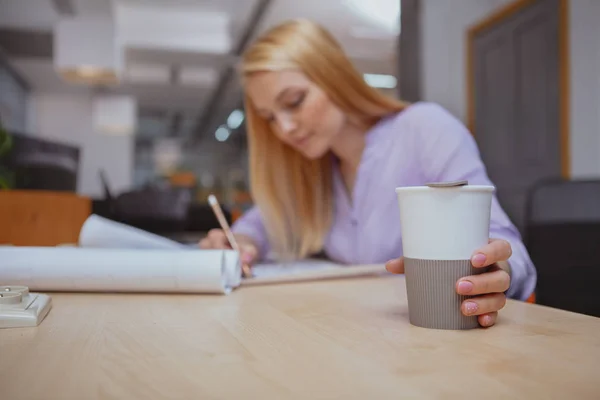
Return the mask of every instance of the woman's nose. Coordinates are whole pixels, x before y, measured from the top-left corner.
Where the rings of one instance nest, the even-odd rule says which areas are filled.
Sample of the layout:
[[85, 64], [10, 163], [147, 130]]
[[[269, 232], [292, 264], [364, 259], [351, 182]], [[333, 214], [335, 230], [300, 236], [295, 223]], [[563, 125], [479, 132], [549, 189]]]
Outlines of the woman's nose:
[[279, 118], [279, 128], [282, 133], [288, 135], [292, 133], [297, 129], [297, 125], [295, 121], [292, 119], [288, 117], [281, 117], [283, 118]]

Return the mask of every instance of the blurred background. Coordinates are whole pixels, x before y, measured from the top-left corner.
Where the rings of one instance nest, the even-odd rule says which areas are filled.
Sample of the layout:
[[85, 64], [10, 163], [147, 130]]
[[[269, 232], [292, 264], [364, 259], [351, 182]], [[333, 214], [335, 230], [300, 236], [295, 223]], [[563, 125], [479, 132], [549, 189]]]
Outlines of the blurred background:
[[[216, 193], [232, 220], [251, 205], [248, 192], [247, 147], [241, 89], [235, 68], [242, 52], [255, 37], [271, 26], [291, 18], [303, 17], [321, 22], [336, 35], [370, 83], [393, 96], [398, 94], [397, 69], [400, 5], [398, 1], [379, 0], [368, 3], [356, 0], [310, 1], [272, 0], [62, 0], [0, 0], [0, 37], [1, 67], [0, 114], [5, 128], [14, 135], [25, 135], [47, 145], [71, 146], [67, 170], [33, 174], [29, 167], [29, 185], [21, 179], [15, 185], [31, 188], [36, 185], [53, 190], [69, 190], [94, 199], [94, 212], [125, 220], [153, 231], [176, 234], [183, 225], [194, 225], [187, 232], [204, 232], [216, 223], [204, 205], [209, 192]], [[184, 216], [197, 220], [184, 224], [181, 220]], [[180, 207], [164, 206], [172, 200]], [[192, 207], [193, 215], [182, 212]]]
[[[597, 243], [600, 209], [600, 0], [43, 0], [0, 0], [0, 187], [0, 208], [5, 210], [2, 242], [31, 244], [31, 234], [23, 227], [56, 216], [52, 226], [65, 225], [74, 207], [30, 196], [70, 195], [84, 202], [82, 218], [92, 212], [182, 241], [193, 242], [218, 225], [206, 202], [209, 192], [218, 195], [231, 222], [252, 204], [248, 190], [247, 145], [241, 88], [234, 69], [242, 52], [256, 36], [285, 19], [304, 17], [321, 23], [337, 37], [369, 84], [391, 95], [410, 101], [434, 101], [445, 107], [472, 129], [501, 202], [525, 238], [533, 257], [541, 263], [564, 264], [582, 254], [587, 258], [574, 263], [583, 268], [599, 259], [587, 243]], [[52, 232], [35, 243], [53, 245], [65, 239]], [[28, 203], [34, 212], [7, 211]], [[553, 246], [565, 250], [564, 257], [546, 251]], [[547, 283], [563, 273], [557, 265]], [[574, 291], [586, 290], [577, 282]], [[565, 225], [572, 230], [563, 238]]]

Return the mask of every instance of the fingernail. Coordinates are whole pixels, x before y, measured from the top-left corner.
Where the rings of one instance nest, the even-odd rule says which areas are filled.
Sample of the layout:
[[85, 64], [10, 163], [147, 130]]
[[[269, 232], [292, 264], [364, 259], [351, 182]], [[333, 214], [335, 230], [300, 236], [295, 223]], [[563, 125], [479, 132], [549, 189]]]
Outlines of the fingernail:
[[472, 282], [468, 281], [460, 281], [458, 284], [458, 289], [460, 293], [464, 294], [469, 293], [473, 290], [473, 286]]
[[490, 326], [492, 322], [492, 320], [491, 316], [487, 315], [485, 315], [482, 319], [482, 325], [488, 327], [486, 326]]
[[474, 266], [482, 266], [486, 262], [486, 258], [485, 254], [479, 253], [472, 257], [472, 262]]
[[464, 306], [467, 314], [472, 314], [476, 312], [478, 307], [477, 308], [477, 304], [474, 302], [466, 302]]

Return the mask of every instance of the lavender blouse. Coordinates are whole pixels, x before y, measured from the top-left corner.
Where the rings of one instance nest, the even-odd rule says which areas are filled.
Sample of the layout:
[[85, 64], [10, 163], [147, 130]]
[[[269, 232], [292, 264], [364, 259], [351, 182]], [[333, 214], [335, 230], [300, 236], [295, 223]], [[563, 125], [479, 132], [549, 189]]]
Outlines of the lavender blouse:
[[[403, 111], [383, 119], [367, 133], [366, 142], [351, 198], [349, 198], [339, 171], [334, 168], [334, 219], [323, 249], [327, 256], [337, 262], [347, 264], [382, 263], [402, 255], [402, 241], [398, 206], [395, 188], [399, 186], [412, 186], [434, 181], [468, 180], [470, 184], [491, 184], [479, 154], [474, 138], [461, 122], [437, 104], [421, 102], [413, 104]], [[507, 297], [525, 300], [533, 292], [536, 282], [536, 271], [518, 232], [494, 197], [491, 212], [490, 237], [506, 239], [510, 242], [513, 252], [509, 261], [512, 273], [511, 285]], [[269, 245], [259, 211], [256, 205], [235, 222], [232, 228], [234, 232], [248, 235], [256, 241], [263, 256], [268, 253]]]

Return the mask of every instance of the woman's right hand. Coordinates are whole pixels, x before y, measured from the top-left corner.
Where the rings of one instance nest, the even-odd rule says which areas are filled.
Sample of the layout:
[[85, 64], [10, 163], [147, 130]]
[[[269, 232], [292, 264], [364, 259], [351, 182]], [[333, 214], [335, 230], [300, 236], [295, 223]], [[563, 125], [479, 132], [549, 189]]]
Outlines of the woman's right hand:
[[[225, 233], [222, 229], [213, 229], [208, 232], [207, 236], [200, 241], [199, 246], [203, 249], [232, 249]], [[250, 266], [256, 262], [258, 257], [258, 248], [254, 243], [251, 238], [243, 235], [234, 235], [240, 248], [242, 264], [243, 263]]]

